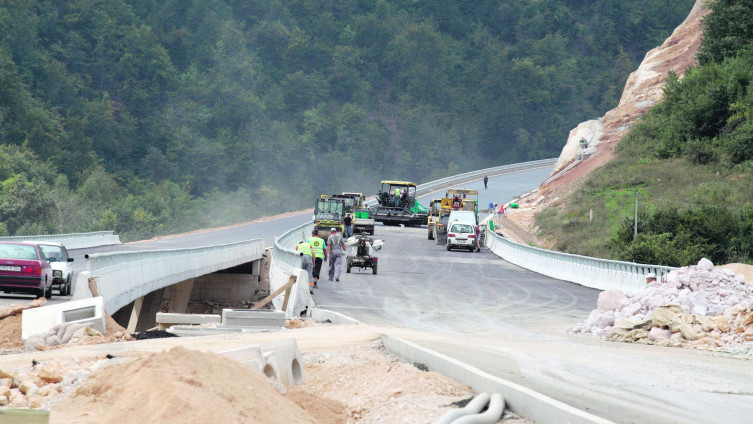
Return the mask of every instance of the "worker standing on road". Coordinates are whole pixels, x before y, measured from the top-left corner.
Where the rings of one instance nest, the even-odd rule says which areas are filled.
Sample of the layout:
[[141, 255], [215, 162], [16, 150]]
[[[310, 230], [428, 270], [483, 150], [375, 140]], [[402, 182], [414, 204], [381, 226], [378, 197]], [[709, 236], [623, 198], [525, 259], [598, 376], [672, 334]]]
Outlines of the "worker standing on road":
[[485, 188], [486, 190], [487, 188], [489, 179], [488, 176], [485, 176], [483, 180]]
[[346, 214], [346, 215], [343, 220], [343, 223], [345, 227], [345, 231], [344, 236], [345, 239], [349, 238], [353, 236], [352, 227], [352, 219], [350, 215], [351, 214]]
[[298, 251], [302, 257], [302, 269], [307, 270], [309, 281], [310, 293], [314, 294], [312, 288], [314, 284], [313, 276], [314, 262], [314, 257], [310, 244], [302, 240], [296, 247], [296, 251]]
[[318, 288], [318, 282], [320, 274], [321, 267], [324, 260], [326, 260], [327, 256], [325, 249], [325, 241], [318, 236], [318, 230], [314, 229], [312, 232], [312, 236], [307, 241], [311, 247], [314, 255], [313, 284], [313, 288]]
[[329, 267], [328, 271], [329, 275], [329, 281], [332, 281], [333, 277], [338, 282], [342, 269], [342, 257], [345, 250], [344, 242], [342, 236], [338, 234], [336, 228], [331, 228], [331, 234], [328, 239], [327, 244], [327, 251], [329, 259]]

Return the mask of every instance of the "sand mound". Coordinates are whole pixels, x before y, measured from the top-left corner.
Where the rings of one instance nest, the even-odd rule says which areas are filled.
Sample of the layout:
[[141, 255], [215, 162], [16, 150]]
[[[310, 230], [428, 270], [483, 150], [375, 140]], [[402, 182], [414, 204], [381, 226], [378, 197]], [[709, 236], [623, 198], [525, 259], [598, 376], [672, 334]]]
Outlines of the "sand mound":
[[306, 382], [295, 389], [305, 391], [327, 399], [335, 399], [343, 403], [350, 422], [369, 423], [423, 423], [434, 422], [450, 409], [452, 403], [473, 397], [473, 391], [468, 387], [448, 379], [439, 373], [423, 371], [416, 366], [402, 361], [399, 357], [385, 351], [380, 343], [372, 345], [359, 345], [336, 351], [321, 351], [303, 356], [306, 376]]
[[270, 385], [264, 376], [237, 362], [215, 353], [195, 351], [181, 347], [175, 347], [169, 351], [146, 356], [129, 363], [110, 366], [95, 373], [88, 380], [68, 401], [52, 409], [50, 423], [109, 423], [128, 424], [159, 423], [163, 424], [218, 423], [263, 423], [267, 424], [298, 423], [318, 423], [315, 419], [302, 410], [297, 404], [286, 398]]
[[718, 269], [727, 269], [731, 271], [735, 274], [742, 275], [745, 282], [753, 282], [753, 265], [744, 264], [738, 263], [730, 263], [730, 264], [714, 266]]
[[23, 348], [22, 331], [22, 319], [21, 315], [13, 315], [0, 320], [0, 349], [19, 349]]

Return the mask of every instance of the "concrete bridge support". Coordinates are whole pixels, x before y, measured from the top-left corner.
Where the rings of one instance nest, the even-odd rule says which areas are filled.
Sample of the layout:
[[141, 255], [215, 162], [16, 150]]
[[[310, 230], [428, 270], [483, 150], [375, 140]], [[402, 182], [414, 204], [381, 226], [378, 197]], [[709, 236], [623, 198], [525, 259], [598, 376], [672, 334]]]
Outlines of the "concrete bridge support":
[[135, 300], [132, 304], [131, 312], [127, 326], [127, 330], [132, 333], [144, 331], [156, 326], [156, 313], [160, 311], [161, 304], [165, 289], [159, 289]]
[[221, 304], [232, 304], [253, 299], [259, 288], [261, 268], [261, 260], [256, 260], [229, 269], [188, 279], [164, 288], [156, 290], [134, 301], [114, 314], [112, 317], [131, 332], [138, 332], [147, 330], [156, 326], [156, 315], [160, 310], [163, 301], [168, 301], [168, 313], [186, 313], [189, 302], [201, 302], [206, 300]]

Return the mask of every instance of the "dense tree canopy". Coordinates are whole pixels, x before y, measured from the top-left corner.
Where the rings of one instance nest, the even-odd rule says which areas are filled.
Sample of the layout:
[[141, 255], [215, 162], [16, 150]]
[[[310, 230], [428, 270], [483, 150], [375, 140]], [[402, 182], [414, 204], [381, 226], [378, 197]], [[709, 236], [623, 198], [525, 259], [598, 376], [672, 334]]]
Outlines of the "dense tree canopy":
[[[325, 1], [321, 0], [0, 0], [0, 157], [0, 182], [25, 174], [25, 181], [57, 199], [79, 197], [83, 212], [67, 219], [52, 215], [17, 225], [3, 208], [0, 214], [6, 232], [33, 230], [76, 231], [114, 227], [129, 238], [233, 221], [307, 205], [320, 193], [347, 190], [373, 192], [380, 178], [399, 178], [420, 181], [471, 168], [556, 156], [571, 127], [615, 106], [626, 77], [647, 50], [660, 43], [686, 15], [694, 0], [606, 0], [595, 2], [544, 0]], [[3, 186], [4, 201], [15, 192]], [[97, 191], [98, 182], [111, 188]]]

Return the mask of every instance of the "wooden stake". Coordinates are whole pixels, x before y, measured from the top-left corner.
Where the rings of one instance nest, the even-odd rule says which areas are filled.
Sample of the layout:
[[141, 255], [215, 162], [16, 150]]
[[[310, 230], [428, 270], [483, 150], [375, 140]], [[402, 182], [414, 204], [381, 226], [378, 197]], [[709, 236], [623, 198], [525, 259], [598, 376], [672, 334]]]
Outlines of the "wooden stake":
[[291, 275], [287, 283], [273, 292], [261, 301], [253, 306], [251, 309], [258, 309], [264, 306], [270, 302], [274, 298], [283, 292], [285, 292], [285, 295], [283, 309], [287, 306], [287, 303], [290, 292], [293, 285], [297, 280], [296, 276]]

